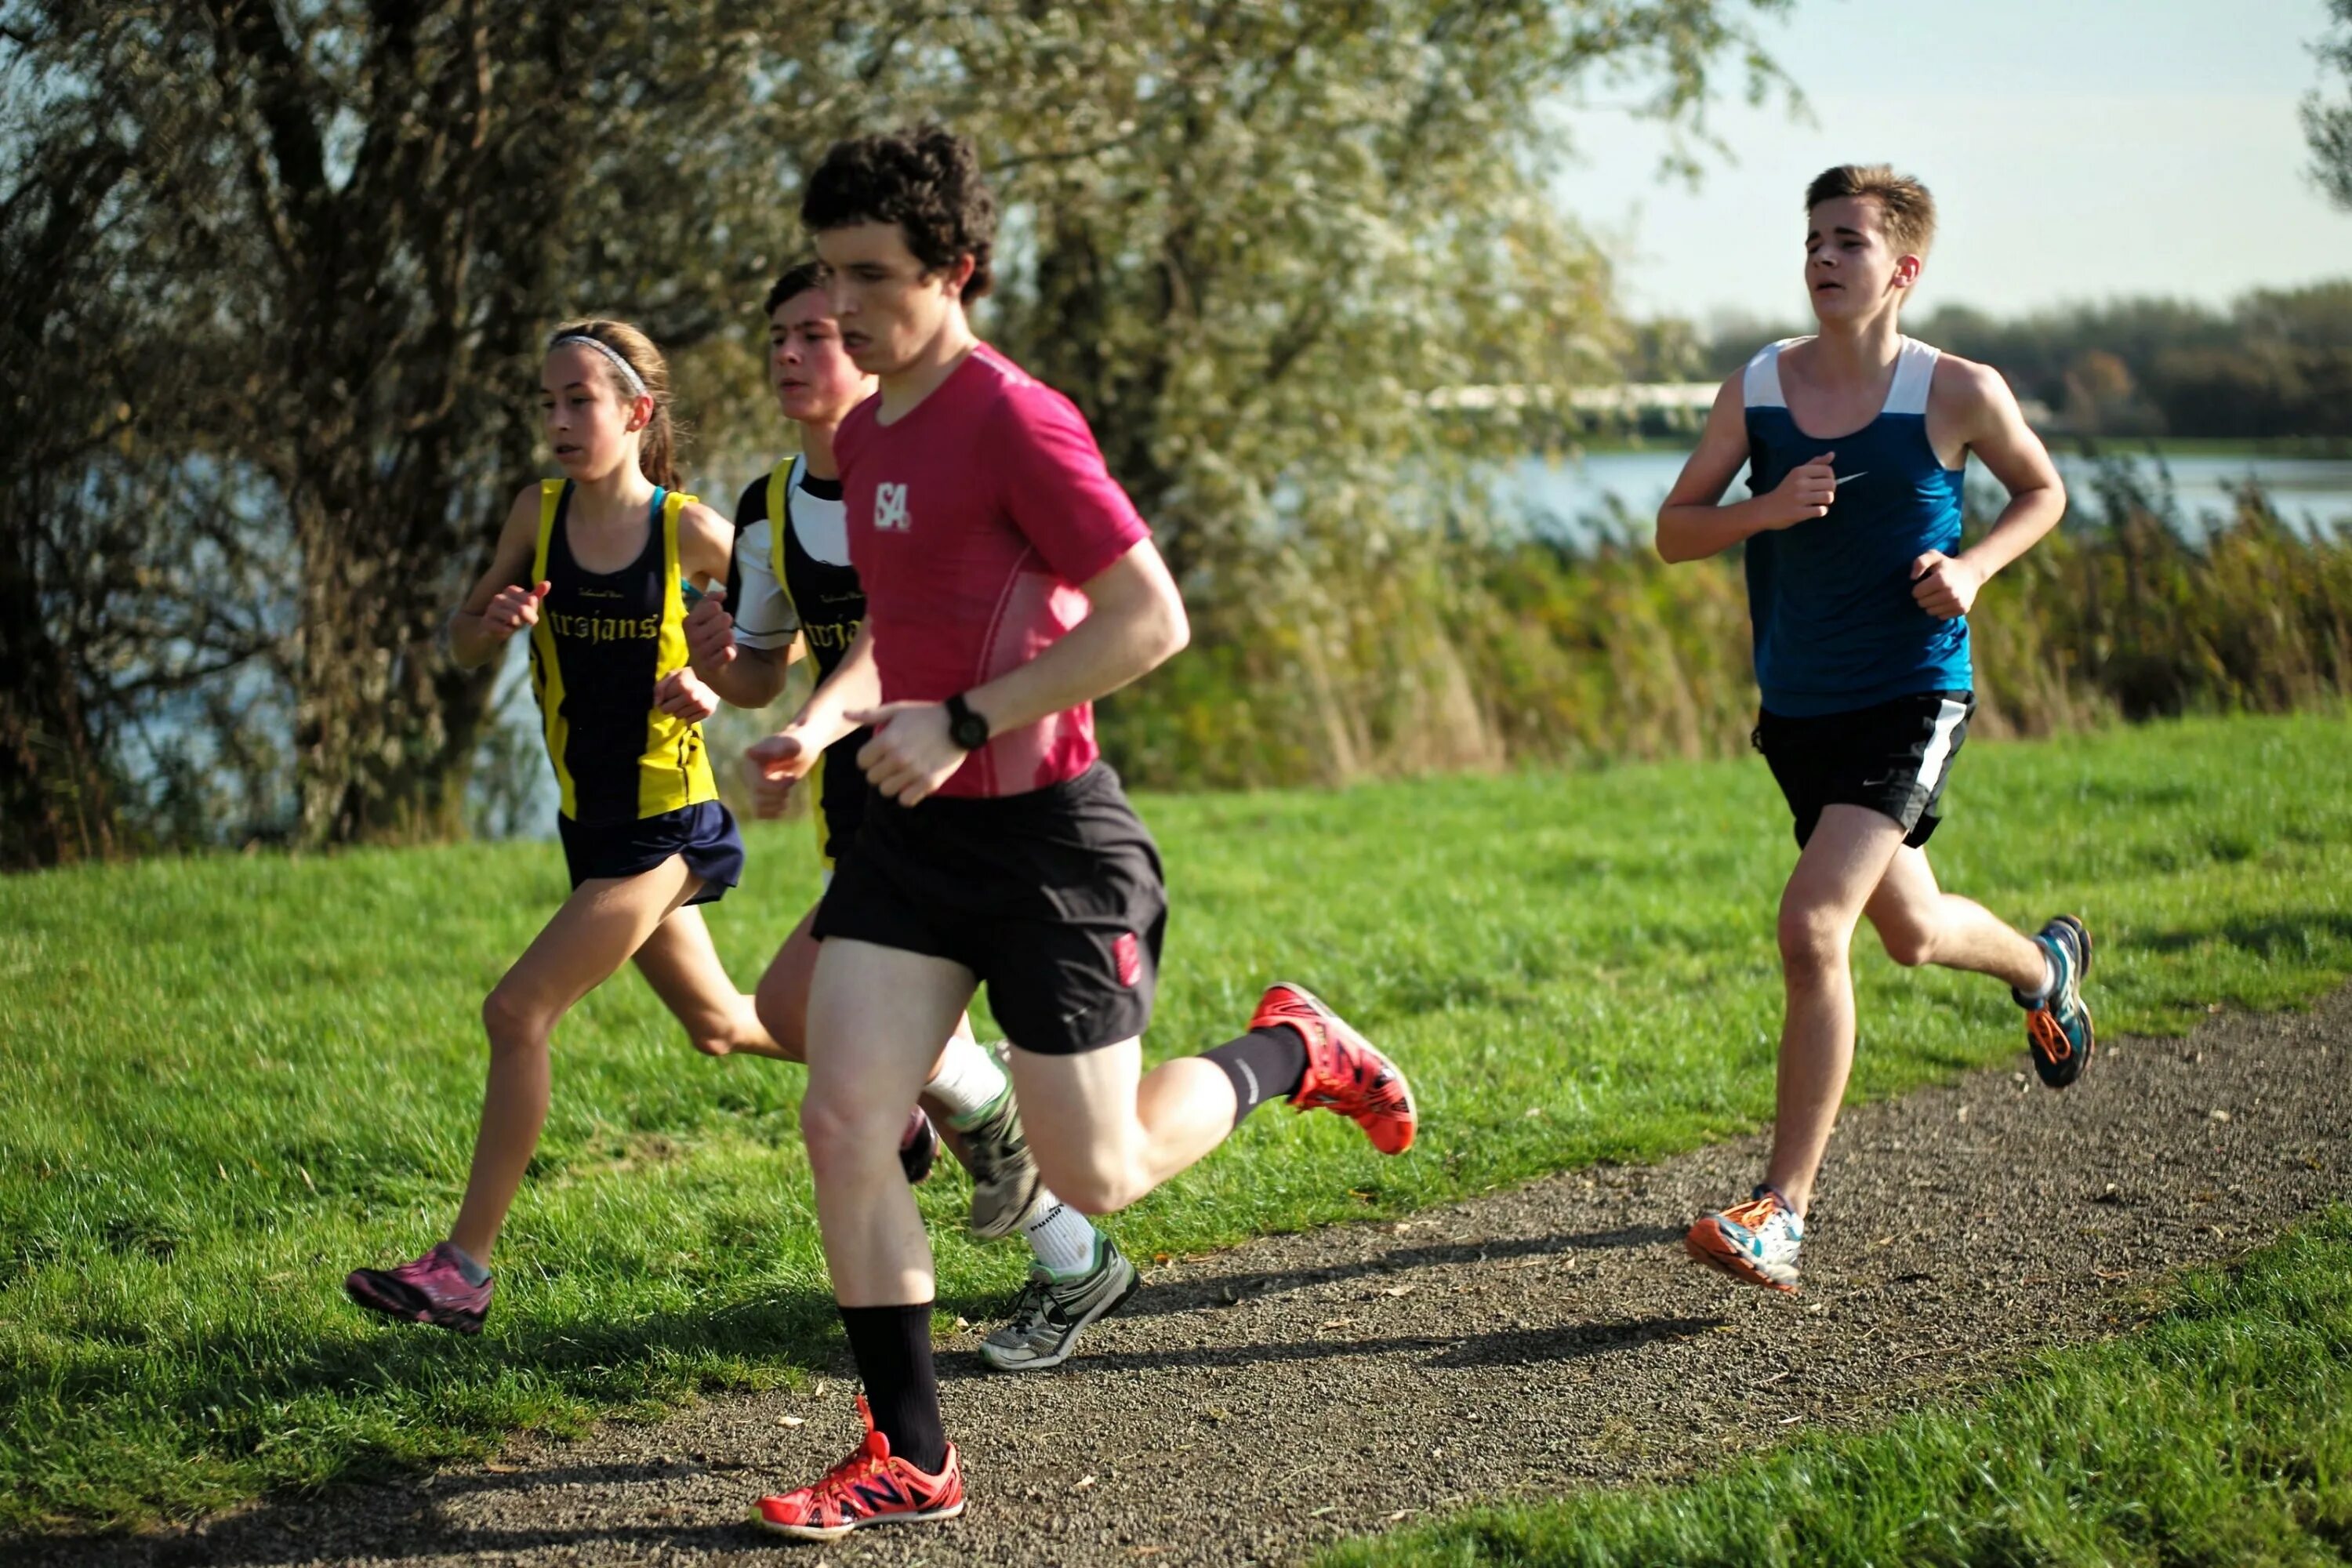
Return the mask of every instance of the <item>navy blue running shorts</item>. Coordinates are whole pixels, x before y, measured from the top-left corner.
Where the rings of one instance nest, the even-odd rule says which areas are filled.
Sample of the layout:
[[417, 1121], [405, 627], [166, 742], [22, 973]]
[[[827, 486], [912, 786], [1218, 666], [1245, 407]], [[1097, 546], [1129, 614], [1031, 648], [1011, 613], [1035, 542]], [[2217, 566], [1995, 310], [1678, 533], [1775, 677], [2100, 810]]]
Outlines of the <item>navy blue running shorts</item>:
[[559, 814], [559, 830], [572, 888], [576, 890], [587, 879], [628, 878], [649, 870], [678, 855], [701, 884], [688, 904], [715, 902], [740, 880], [745, 852], [736, 823], [724, 804], [713, 800], [646, 818], [583, 825]]

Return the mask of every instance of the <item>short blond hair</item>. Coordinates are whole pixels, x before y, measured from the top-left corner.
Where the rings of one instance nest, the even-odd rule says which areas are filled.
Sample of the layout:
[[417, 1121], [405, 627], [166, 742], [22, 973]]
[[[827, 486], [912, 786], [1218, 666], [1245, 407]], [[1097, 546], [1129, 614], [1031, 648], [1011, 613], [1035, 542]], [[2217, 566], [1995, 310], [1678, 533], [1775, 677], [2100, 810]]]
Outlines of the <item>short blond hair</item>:
[[1811, 183], [1806, 193], [1807, 214], [1824, 201], [1844, 198], [1871, 198], [1879, 204], [1884, 232], [1896, 254], [1926, 255], [1934, 241], [1937, 220], [1935, 204], [1929, 190], [1914, 176], [1897, 174], [1889, 164], [1842, 164], [1824, 171]]

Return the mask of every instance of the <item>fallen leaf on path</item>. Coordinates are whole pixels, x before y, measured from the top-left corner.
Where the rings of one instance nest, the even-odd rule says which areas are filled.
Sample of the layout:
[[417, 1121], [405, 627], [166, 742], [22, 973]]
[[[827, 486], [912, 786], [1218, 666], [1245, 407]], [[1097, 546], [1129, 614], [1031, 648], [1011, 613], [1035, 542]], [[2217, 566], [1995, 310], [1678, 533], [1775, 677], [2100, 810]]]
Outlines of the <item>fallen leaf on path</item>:
[[804, 1424], [803, 1418], [794, 1415], [786, 1415], [780, 1418], [780, 1425], [786, 1427], [797, 1427]]
[[486, 1462], [484, 1468], [490, 1473], [507, 1475], [521, 1473], [524, 1468], [520, 1465], [493, 1460]]
[[1080, 1490], [1089, 1488], [1095, 1484], [1097, 1478], [1094, 1474], [1088, 1474], [1075, 1482], [1072, 1490]]
[[1412, 1292], [1416, 1287], [1408, 1284], [1383, 1289], [1379, 1294], [1392, 1298], [1402, 1297]]

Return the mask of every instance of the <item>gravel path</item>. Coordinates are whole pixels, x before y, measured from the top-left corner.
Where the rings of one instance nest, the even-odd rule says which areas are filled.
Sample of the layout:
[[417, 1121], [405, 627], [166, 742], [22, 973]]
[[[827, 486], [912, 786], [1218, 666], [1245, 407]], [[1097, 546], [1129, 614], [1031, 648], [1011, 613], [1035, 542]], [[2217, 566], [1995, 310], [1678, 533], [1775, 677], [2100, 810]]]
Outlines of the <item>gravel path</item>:
[[[1605, 1168], [1548, 1179], [1398, 1224], [1340, 1226], [1170, 1265], [1061, 1372], [1020, 1379], [981, 1372], [968, 1334], [942, 1349], [943, 1398], [974, 1484], [969, 1513], [953, 1526], [873, 1532], [830, 1547], [792, 1548], [740, 1523], [757, 1492], [812, 1477], [855, 1441], [847, 1386], [699, 1405], [657, 1426], [609, 1425], [574, 1445], [519, 1446], [499, 1465], [260, 1505], [194, 1531], [123, 1541], [50, 1542], [34, 1560], [59, 1564], [158, 1564], [761, 1563], [1190, 1565], [1288, 1562], [1329, 1541], [1497, 1496], [1676, 1474], [1816, 1425], [1869, 1424], [2058, 1342], [2096, 1336], [2129, 1321], [2131, 1289], [2180, 1265], [2235, 1256], [2352, 1189], [2352, 988], [2305, 1015], [2216, 1016], [2189, 1041], [2113, 1041], [2080, 1087], [2056, 1095], [2008, 1070], [1849, 1113], [1831, 1150], [1802, 1299], [1791, 1301], [1731, 1285], [1681, 1258], [1679, 1228], [1692, 1214], [1743, 1192], [1761, 1165], [1761, 1139], [1742, 1140], [1647, 1168]], [[1745, 1408], [1722, 1401], [1731, 1358], [1775, 1371]]]

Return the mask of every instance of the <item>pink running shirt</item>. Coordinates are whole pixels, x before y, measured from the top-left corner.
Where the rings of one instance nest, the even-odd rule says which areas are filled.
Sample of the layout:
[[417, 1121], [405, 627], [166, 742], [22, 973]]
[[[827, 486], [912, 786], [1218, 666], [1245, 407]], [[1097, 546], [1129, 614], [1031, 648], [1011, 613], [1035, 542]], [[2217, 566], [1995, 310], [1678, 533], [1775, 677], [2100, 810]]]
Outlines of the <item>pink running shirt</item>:
[[[1089, 605], [1080, 589], [1150, 532], [1105, 464], [1089, 428], [1072, 403], [982, 343], [916, 406], [888, 426], [878, 422], [878, 395], [855, 408], [836, 432], [834, 448], [844, 477], [851, 557], [866, 597], [884, 701], [943, 701], [1027, 663], [1086, 616]], [[1083, 704], [998, 736], [971, 755], [938, 793], [964, 797], [1015, 795], [1078, 776], [1098, 758], [1090, 704]]]

